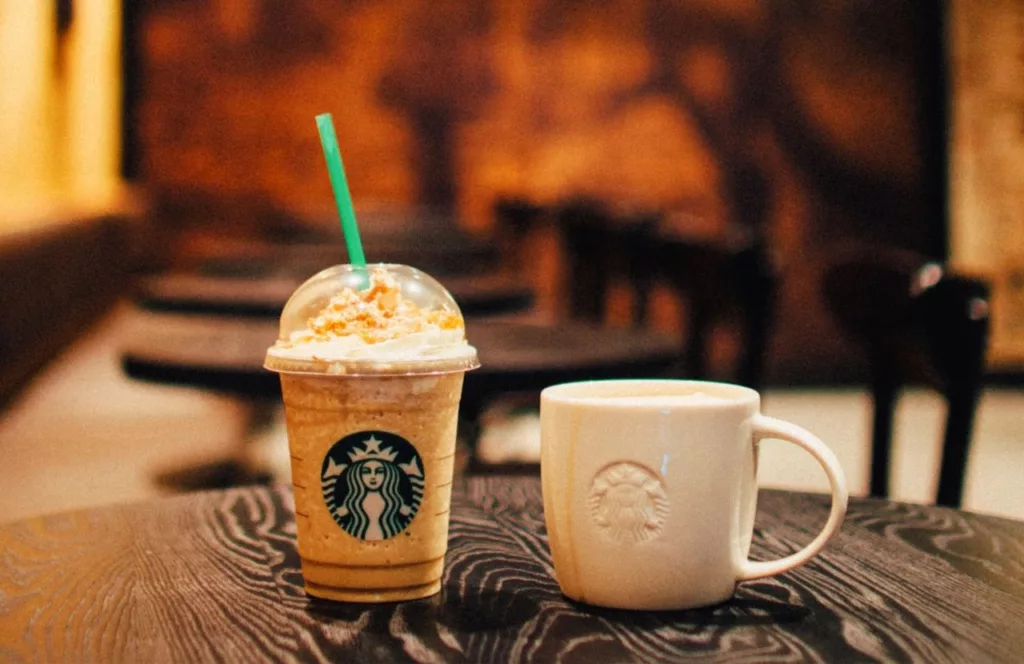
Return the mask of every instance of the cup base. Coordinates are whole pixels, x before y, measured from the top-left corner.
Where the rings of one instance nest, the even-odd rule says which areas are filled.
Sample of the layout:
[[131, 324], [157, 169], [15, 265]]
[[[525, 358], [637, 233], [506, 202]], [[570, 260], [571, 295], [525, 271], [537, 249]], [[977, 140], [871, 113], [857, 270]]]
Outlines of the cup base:
[[407, 601], [425, 598], [439, 593], [441, 588], [441, 581], [437, 580], [426, 584], [401, 588], [382, 588], [376, 589], [354, 588], [338, 588], [319, 585], [307, 581], [304, 585], [306, 593], [315, 597], [335, 601], [361, 603], [382, 603]]
[[414, 563], [378, 566], [353, 566], [301, 558], [304, 583], [307, 593], [317, 597], [339, 601], [358, 602], [393, 602], [423, 598], [439, 592], [443, 570], [444, 557]]
[[568, 592], [562, 587], [563, 596], [576, 603], [607, 609], [638, 611], [678, 611], [707, 608], [719, 605], [729, 601], [735, 596], [735, 583], [726, 591], [710, 593], [664, 596], [647, 596], [643, 594], [625, 592], [601, 593], [578, 593]]

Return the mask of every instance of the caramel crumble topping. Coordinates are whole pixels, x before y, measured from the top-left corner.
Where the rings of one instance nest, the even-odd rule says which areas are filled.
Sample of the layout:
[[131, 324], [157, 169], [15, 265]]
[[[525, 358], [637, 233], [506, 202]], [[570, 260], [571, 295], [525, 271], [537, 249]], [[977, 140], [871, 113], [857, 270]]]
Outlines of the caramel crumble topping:
[[359, 291], [347, 288], [332, 298], [324, 309], [316, 316], [309, 319], [306, 331], [296, 335], [288, 342], [278, 344], [288, 347], [300, 343], [329, 341], [333, 337], [357, 335], [366, 343], [373, 344], [428, 330], [433, 327], [443, 330], [455, 330], [464, 329], [464, 322], [461, 316], [454, 312], [440, 310], [426, 311], [402, 295], [401, 291], [394, 279], [385, 270], [375, 269], [370, 273], [371, 285], [367, 290]]

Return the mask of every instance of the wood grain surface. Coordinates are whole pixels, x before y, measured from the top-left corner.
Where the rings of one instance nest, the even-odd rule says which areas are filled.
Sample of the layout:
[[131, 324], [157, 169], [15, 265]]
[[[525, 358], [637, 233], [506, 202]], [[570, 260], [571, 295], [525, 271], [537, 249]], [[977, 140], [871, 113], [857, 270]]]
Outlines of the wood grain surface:
[[[27, 520], [0, 527], [0, 661], [87, 662], [419, 661], [528, 662], [728, 661], [735, 662], [841, 661], [1014, 662], [1024, 657], [1024, 524], [951, 510], [870, 500], [854, 500], [840, 535], [810, 564], [777, 578], [742, 584], [731, 602], [711, 608], [677, 612], [636, 612], [596, 609], [566, 601], [555, 582], [544, 526], [539, 483], [535, 478], [469, 478], [456, 487], [443, 594], [411, 603], [370, 606], [339, 604], [308, 599], [302, 589], [289, 488], [248, 487]], [[828, 497], [763, 490], [759, 506], [752, 556], [763, 560], [793, 552], [814, 536], [828, 514]]]

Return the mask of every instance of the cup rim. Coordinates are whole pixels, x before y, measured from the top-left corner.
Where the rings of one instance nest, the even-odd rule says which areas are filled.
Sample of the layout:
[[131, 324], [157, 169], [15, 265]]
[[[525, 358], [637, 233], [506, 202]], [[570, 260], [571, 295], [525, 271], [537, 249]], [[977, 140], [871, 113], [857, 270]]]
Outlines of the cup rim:
[[[674, 396], [685, 396], [700, 392], [714, 400], [651, 404], [650, 407], [679, 409], [694, 408], [700, 409], [731, 408], [741, 405], [760, 406], [760, 394], [752, 388], [732, 383], [684, 379], [658, 378], [625, 378], [621, 379], [600, 379], [568, 382], [550, 386], [541, 392], [541, 402], [602, 407], [607, 408], [633, 409], [649, 407], [645, 404], [614, 399], [615, 397]], [[637, 393], [636, 387], [646, 387], [652, 390], [648, 393]]]
[[464, 358], [438, 360], [402, 361], [397, 360], [384, 362], [375, 360], [363, 361], [285, 359], [267, 356], [263, 365], [263, 369], [279, 374], [310, 376], [319, 376], [331, 378], [388, 377], [446, 375], [471, 371], [481, 366], [475, 353]]

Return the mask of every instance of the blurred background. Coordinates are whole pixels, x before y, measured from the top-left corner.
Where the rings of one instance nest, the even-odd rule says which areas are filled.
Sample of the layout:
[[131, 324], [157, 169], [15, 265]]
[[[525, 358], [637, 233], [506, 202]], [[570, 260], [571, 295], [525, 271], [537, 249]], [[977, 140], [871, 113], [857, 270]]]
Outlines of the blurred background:
[[[707, 234], [740, 225], [760, 239], [778, 272], [778, 286], [764, 364], [764, 383], [785, 403], [798, 392], [850, 397], [831, 420], [867, 421], [863, 401], [868, 363], [836, 325], [821, 294], [823, 274], [837, 255], [853, 245], [912, 252], [986, 280], [992, 290], [986, 376], [1012, 406], [1024, 351], [1024, 2], [693, 0], [625, 0], [596, 4], [572, 0], [355, 0], [341, 4], [303, 0], [0, 0], [0, 269], [4, 276], [0, 385], [0, 450], [23, 450], [15, 467], [37, 512], [59, 465], [122, 431], [161, 449], [189, 447], [201, 459], [243, 435], [245, 405], [222, 395], [131, 382], [119, 372], [116, 340], [136, 279], [230, 247], [340, 235], [313, 116], [332, 112], [356, 206], [443, 209], [469, 236], [499, 237], [496, 205], [510, 199], [553, 210], [573, 199], [686, 217]], [[568, 308], [566, 261], [554, 235], [539, 233], [519, 256], [542, 314], [554, 319]], [[680, 335], [683, 302], [671, 289], [655, 285], [647, 326]], [[39, 450], [91, 418], [103, 432], [68, 460], [64, 441], [43, 462]], [[630, 297], [613, 287], [604, 316], [611, 326], [629, 324]], [[740, 342], [726, 330], [711, 343], [712, 368]], [[996, 425], [1020, 449], [1024, 428], [1009, 410]], [[929, 478], [900, 494], [923, 500], [933, 489]], [[116, 498], [149, 495], [145, 477]], [[867, 446], [863, 427], [850, 436], [851, 451]], [[92, 398], [107, 404], [75, 412], [74, 404]], [[820, 402], [797, 401], [807, 414], [821, 412]], [[852, 465], [862, 466], [868, 452], [850, 451]], [[204, 421], [237, 422], [211, 429]], [[9, 517], [33, 511], [12, 506]]]

